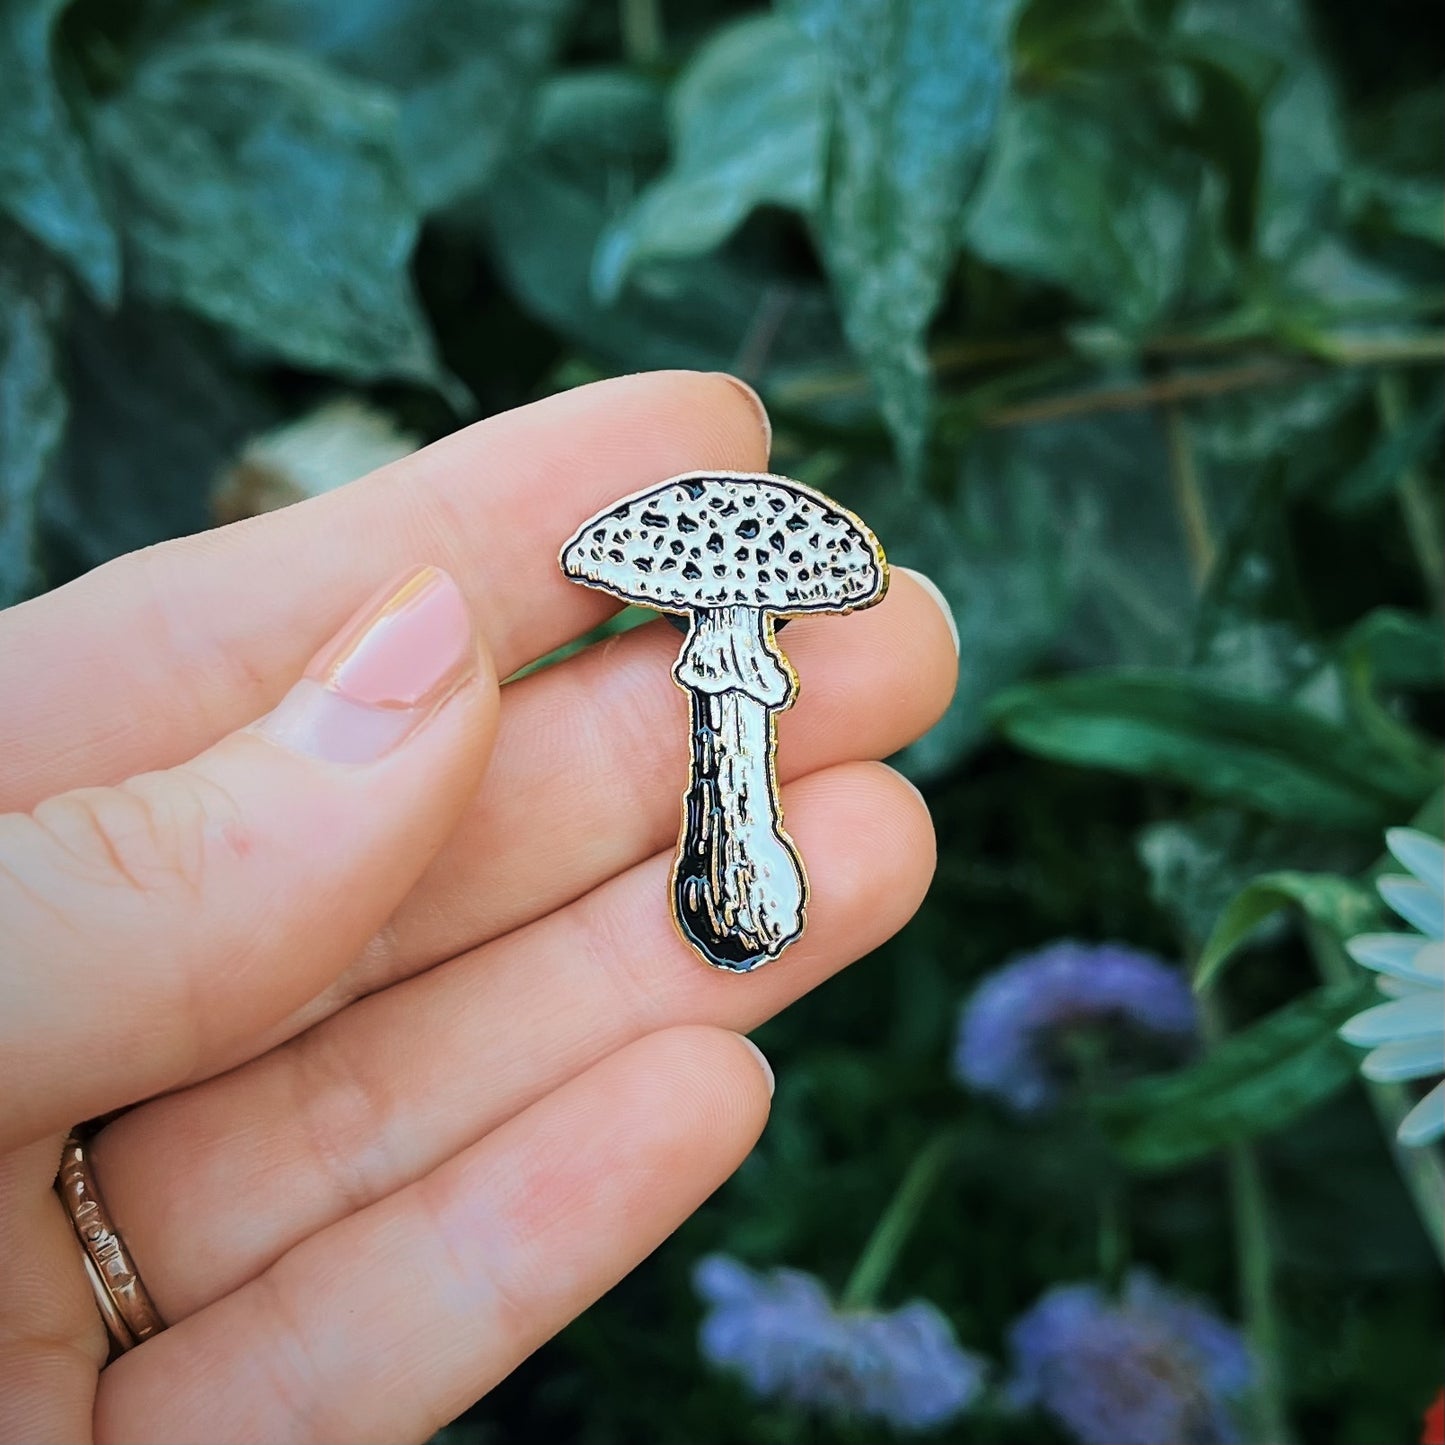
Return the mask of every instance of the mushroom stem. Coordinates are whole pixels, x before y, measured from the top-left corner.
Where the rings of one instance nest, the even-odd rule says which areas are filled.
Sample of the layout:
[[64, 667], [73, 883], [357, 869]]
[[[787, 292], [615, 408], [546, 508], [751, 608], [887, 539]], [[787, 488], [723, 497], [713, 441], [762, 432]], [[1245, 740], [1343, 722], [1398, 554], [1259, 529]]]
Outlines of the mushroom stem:
[[775, 958], [804, 931], [807, 885], [799, 854], [783, 829], [773, 761], [774, 711], [739, 689], [710, 693], [691, 690], [692, 778], [684, 802], [684, 832], [672, 879], [678, 923], [691, 943], [715, 967], [745, 973]]

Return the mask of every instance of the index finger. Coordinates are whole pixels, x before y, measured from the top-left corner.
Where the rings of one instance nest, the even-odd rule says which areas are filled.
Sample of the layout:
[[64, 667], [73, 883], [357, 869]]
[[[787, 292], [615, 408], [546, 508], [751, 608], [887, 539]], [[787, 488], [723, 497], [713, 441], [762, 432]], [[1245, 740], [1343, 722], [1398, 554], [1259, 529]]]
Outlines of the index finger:
[[68, 787], [111, 783], [193, 754], [272, 705], [305, 663], [311, 640], [344, 619], [381, 578], [419, 560], [450, 571], [466, 595], [503, 676], [589, 628], [614, 606], [598, 594], [565, 581], [556, 564], [558, 548], [579, 521], [616, 497], [689, 469], [760, 470], [767, 462], [767, 419], [749, 388], [722, 374], [660, 372], [595, 383], [474, 424], [347, 487], [284, 510], [117, 559], [67, 586], [0, 615], [0, 694], [8, 703], [0, 720], [0, 809], [26, 809]]

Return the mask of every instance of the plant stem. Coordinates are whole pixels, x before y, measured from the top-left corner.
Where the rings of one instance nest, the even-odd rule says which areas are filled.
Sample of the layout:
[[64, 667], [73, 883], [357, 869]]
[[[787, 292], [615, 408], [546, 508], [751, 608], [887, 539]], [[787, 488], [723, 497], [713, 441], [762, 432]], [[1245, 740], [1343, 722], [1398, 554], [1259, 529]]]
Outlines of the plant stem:
[[1274, 359], [1203, 371], [1178, 374], [1127, 387], [1093, 388], [1046, 397], [994, 409], [984, 414], [984, 424], [993, 427], [1006, 427], [1108, 412], [1134, 410], [1171, 401], [1222, 395], [1259, 386], [1297, 380], [1317, 372], [1319, 367], [1305, 363]]
[[936, 1135], [918, 1151], [869, 1237], [840, 1296], [840, 1308], [847, 1310], [866, 1310], [874, 1305], [911, 1231], [955, 1151], [957, 1139], [953, 1130]]
[[1127, 1181], [1119, 1169], [1104, 1131], [1092, 1106], [1106, 1093], [1101, 1054], [1097, 1041], [1086, 1035], [1075, 1035], [1067, 1040], [1066, 1046], [1076, 1072], [1079, 1092], [1087, 1107], [1088, 1132], [1092, 1135], [1093, 1152], [1103, 1171], [1095, 1190], [1097, 1268], [1109, 1295], [1117, 1295], [1121, 1289], [1131, 1255]]
[[[1287, 380], [1301, 375], [1318, 374], [1331, 367], [1428, 365], [1439, 361], [1445, 349], [1445, 333], [1411, 332], [1395, 336], [1363, 337], [1342, 333], [1322, 333], [1318, 345], [1306, 352], [1263, 335], [1213, 335], [1206, 324], [1197, 335], [1168, 335], [1144, 339], [1132, 348], [1131, 355], [1158, 357], [1211, 357], [1254, 356], [1261, 367], [1233, 366], [1173, 379], [1185, 395], [1225, 393], [1261, 380]], [[1051, 334], [993, 339], [943, 342], [929, 351], [931, 367], [938, 373], [1016, 362], [1084, 360], [1065, 336]], [[851, 368], [839, 371], [809, 371], [776, 386], [772, 392], [780, 406], [798, 406], [839, 397], [867, 395], [869, 383], [863, 370]], [[1148, 405], [1157, 399], [1142, 385], [1101, 392], [1094, 390], [1041, 399], [1041, 404], [1067, 407], [1066, 416], [1085, 400], [1106, 396], [1107, 403], [1091, 402], [1091, 410], [1116, 410]], [[1012, 425], [1013, 416], [1005, 410], [985, 418], [990, 425]]]
[[[1225, 1159], [1235, 1242], [1238, 1286], [1241, 1311], [1258, 1372], [1252, 1402], [1255, 1419], [1255, 1438], [1263, 1445], [1288, 1445], [1292, 1438], [1280, 1374], [1282, 1338], [1275, 1300], [1273, 1261], [1264, 1181], [1255, 1150], [1244, 1142], [1227, 1147]], [[1203, 1032], [1208, 1045], [1215, 1048], [1225, 1039], [1225, 1026], [1216, 995], [1206, 994], [1199, 999]]]
[[1213, 567], [1216, 553], [1194, 455], [1182, 409], [1176, 401], [1162, 407], [1170, 461], [1170, 473], [1176, 507], [1185, 536], [1196, 591], [1201, 591]]
[[1258, 1371], [1256, 1393], [1261, 1441], [1268, 1445], [1288, 1445], [1292, 1437], [1281, 1379], [1282, 1338], [1275, 1300], [1274, 1273], [1264, 1182], [1255, 1150], [1243, 1143], [1230, 1146], [1225, 1159], [1235, 1226], [1239, 1290], [1247, 1332], [1253, 1347]]
[[[1382, 1128], [1395, 1163], [1429, 1241], [1445, 1269], [1445, 1167], [1436, 1151], [1430, 1148], [1409, 1148], [1399, 1143], [1396, 1131], [1414, 1102], [1402, 1085], [1360, 1078]], [[1350, 982], [1359, 974], [1334, 937], [1318, 924], [1306, 921], [1306, 936], [1318, 973], [1328, 983]]]
[[1121, 1289], [1131, 1255], [1130, 1229], [1125, 1190], [1117, 1177], [1102, 1185], [1098, 1194], [1098, 1269], [1109, 1295], [1117, 1295]]
[[[1256, 1438], [1262, 1445], [1290, 1445], [1292, 1438], [1281, 1373], [1282, 1339], [1276, 1302], [1267, 1199], [1258, 1157], [1252, 1145], [1241, 1141], [1226, 1148], [1225, 1161], [1235, 1249], [1239, 1304], [1257, 1369], [1256, 1385], [1250, 1395]], [[1171, 399], [1163, 408], [1175, 500], [1189, 548], [1192, 575], [1196, 593], [1202, 593], [1216, 555], [1187, 426], [1178, 401]], [[1216, 993], [1199, 998], [1201, 1029], [1207, 1049], [1213, 1050], [1223, 1042], [1228, 1028]]]
[[655, 66], [662, 60], [664, 51], [663, 33], [659, 0], [619, 0], [619, 20], [623, 54], [630, 64], [644, 68]]
[[[1429, 483], [1417, 465], [1405, 467], [1395, 484], [1407, 534], [1433, 605], [1440, 608], [1445, 590], [1445, 557], [1442, 553], [1441, 528]], [[1403, 379], [1397, 373], [1387, 372], [1378, 379], [1376, 387], [1377, 408], [1385, 431], [1397, 432], [1405, 420], [1406, 396]]]

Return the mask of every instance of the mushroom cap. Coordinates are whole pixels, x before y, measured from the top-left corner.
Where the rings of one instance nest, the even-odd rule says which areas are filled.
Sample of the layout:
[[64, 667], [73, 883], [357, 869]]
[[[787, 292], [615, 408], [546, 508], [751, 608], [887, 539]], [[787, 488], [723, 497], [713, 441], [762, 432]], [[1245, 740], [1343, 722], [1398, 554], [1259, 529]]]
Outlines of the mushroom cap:
[[561, 551], [560, 563], [565, 576], [628, 602], [665, 611], [688, 613], [707, 608], [746, 606], [785, 616], [816, 612], [846, 612], [878, 602], [886, 590], [889, 570], [877, 538], [857, 516], [822, 494], [793, 480], [769, 474], [695, 472], [681, 475], [622, 500], [586, 522]]

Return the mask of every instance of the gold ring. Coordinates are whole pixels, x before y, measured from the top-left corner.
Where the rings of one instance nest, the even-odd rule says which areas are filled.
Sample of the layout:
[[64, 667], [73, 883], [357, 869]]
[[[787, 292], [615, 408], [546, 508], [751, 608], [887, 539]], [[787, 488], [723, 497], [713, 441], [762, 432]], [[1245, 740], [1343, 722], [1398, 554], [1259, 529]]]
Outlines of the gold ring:
[[140, 1279], [133, 1260], [106, 1211], [91, 1170], [85, 1146], [74, 1133], [65, 1142], [55, 1186], [83, 1250], [86, 1273], [116, 1353], [122, 1353], [163, 1330], [166, 1326]]

